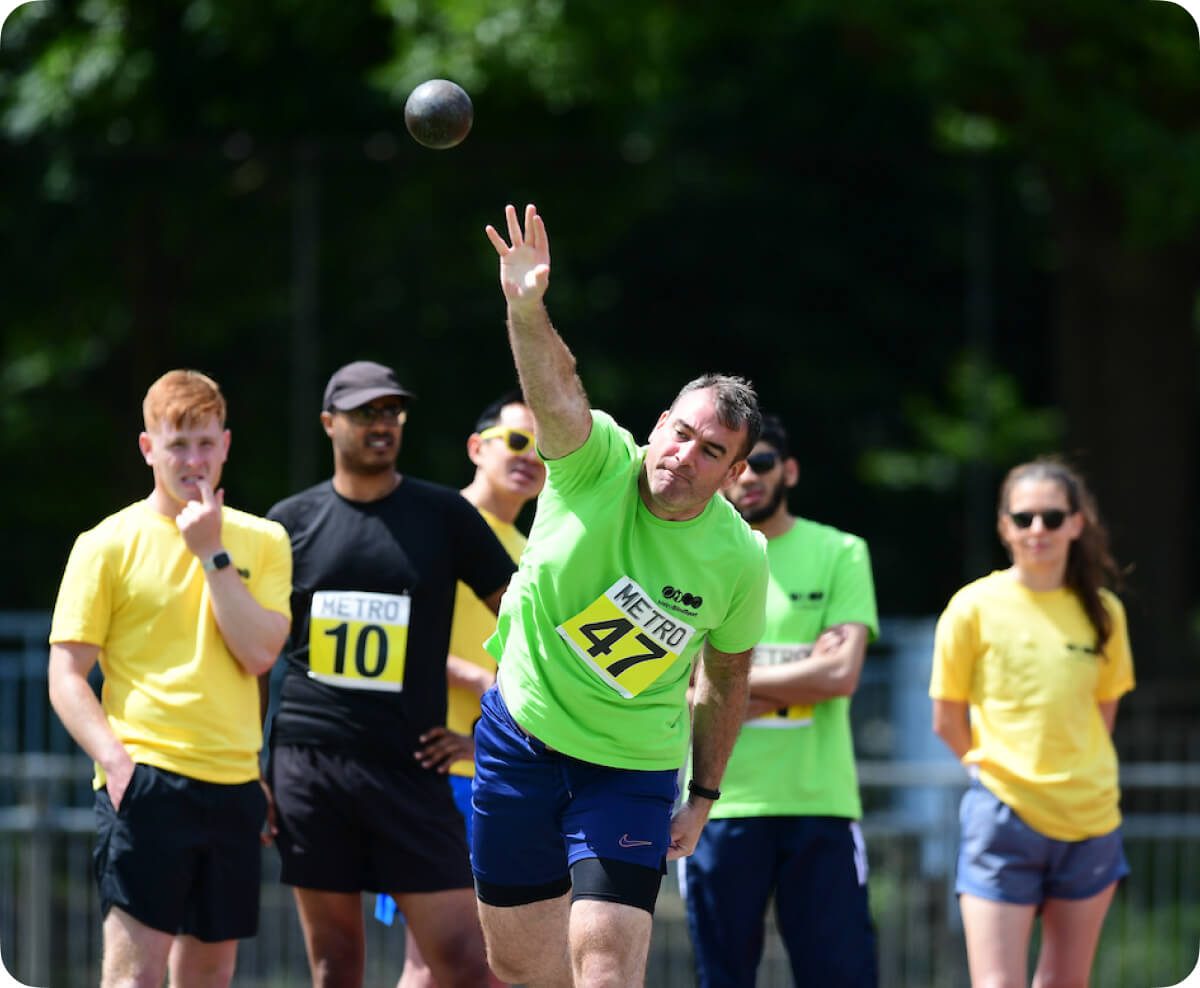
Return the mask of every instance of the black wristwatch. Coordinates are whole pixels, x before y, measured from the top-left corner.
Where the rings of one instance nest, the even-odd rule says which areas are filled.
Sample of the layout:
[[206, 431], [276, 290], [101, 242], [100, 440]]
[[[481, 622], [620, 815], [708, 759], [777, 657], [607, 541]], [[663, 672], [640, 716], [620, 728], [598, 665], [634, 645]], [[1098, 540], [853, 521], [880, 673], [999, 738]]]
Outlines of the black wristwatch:
[[718, 800], [721, 795], [720, 789], [709, 789], [698, 784], [693, 780], [689, 780], [687, 787], [689, 792], [701, 797], [714, 801]]
[[227, 551], [223, 550], [218, 552], [202, 562], [202, 567], [204, 571], [211, 572], [223, 569], [231, 565], [232, 561], [230, 554]]

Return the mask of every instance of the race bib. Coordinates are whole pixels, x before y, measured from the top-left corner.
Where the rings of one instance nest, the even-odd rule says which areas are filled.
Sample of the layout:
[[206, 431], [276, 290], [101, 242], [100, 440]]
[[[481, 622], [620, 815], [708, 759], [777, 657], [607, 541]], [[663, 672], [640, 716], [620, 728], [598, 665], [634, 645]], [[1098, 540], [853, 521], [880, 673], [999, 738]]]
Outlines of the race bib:
[[310, 616], [309, 649], [309, 677], [340, 688], [400, 692], [403, 686], [411, 598], [407, 595], [346, 591], [321, 591], [313, 594]]
[[[776, 710], [745, 722], [744, 727], [786, 729], [806, 727], [812, 725], [813, 715], [813, 704], [796, 704]], [[805, 657], [811, 652], [812, 644], [790, 645], [759, 644], [754, 650], [753, 661], [755, 665], [773, 666]]]
[[637, 696], [667, 671], [686, 649], [695, 633], [694, 627], [658, 607], [632, 579], [623, 577], [583, 611], [562, 624], [556, 629], [580, 659], [610, 687], [627, 699]]

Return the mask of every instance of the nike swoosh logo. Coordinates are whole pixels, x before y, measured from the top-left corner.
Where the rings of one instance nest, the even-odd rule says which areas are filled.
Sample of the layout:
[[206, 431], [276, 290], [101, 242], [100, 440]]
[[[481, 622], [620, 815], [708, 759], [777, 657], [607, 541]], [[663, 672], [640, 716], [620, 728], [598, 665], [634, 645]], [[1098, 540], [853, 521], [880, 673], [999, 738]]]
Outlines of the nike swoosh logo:
[[622, 847], [629, 848], [643, 846], [651, 846], [653, 842], [648, 840], [640, 840], [630, 839], [627, 833], [619, 839], [618, 844]]

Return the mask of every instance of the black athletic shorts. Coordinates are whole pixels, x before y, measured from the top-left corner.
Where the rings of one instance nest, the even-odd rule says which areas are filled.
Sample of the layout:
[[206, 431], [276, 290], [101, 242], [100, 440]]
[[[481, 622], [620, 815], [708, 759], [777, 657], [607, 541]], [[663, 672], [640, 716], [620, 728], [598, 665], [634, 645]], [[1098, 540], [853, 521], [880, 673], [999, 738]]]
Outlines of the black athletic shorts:
[[114, 811], [106, 787], [96, 791], [97, 845], [92, 859], [104, 917], [114, 905], [150, 928], [174, 935], [184, 933], [208, 943], [251, 937], [257, 933], [261, 876], [261, 833], [266, 814], [266, 800], [259, 781], [228, 785], [196, 780], [149, 765], [137, 764], [118, 811]]
[[277, 844], [282, 861], [281, 882], [307, 889], [338, 892], [422, 893], [473, 887], [463, 817], [455, 804], [447, 776], [424, 769], [417, 763], [365, 759], [316, 747], [281, 745], [272, 747], [268, 775], [276, 806], [279, 829]]

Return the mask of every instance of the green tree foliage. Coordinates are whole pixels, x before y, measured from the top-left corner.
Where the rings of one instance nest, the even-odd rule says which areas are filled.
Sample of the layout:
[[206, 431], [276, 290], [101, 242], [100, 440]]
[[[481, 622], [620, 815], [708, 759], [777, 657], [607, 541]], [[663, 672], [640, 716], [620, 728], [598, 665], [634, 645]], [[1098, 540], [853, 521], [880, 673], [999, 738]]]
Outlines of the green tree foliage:
[[[16, 606], [47, 607], [73, 533], [144, 491], [147, 477], [133, 444], [144, 386], [168, 366], [201, 365], [223, 381], [231, 401], [230, 502], [255, 510], [325, 473], [329, 449], [315, 422], [321, 386], [337, 363], [365, 355], [395, 363], [420, 397], [401, 456], [404, 469], [455, 485], [467, 479], [462, 441], [478, 407], [512, 382], [493, 256], [480, 231], [510, 202], [537, 201], [548, 220], [556, 257], [549, 307], [576, 354], [592, 398], [641, 434], [684, 379], [710, 368], [745, 373], [793, 427], [804, 468], [795, 508], [866, 535], [873, 548], [883, 610], [929, 612], [999, 551], [990, 540], [992, 489], [1006, 458], [1042, 452], [1058, 404], [1068, 441], [1104, 465], [1089, 381], [1124, 329], [1096, 334], [1071, 313], [1075, 297], [1107, 299], [1131, 254], [1149, 279], [1155, 259], [1191, 249], [1195, 234], [1195, 40], [1163, 3], [1133, 21], [1081, 0], [1047, 8], [1018, 0], [967, 8], [941, 0], [839, 5], [823, 0], [750, 5], [531, 0], [378, 0], [374, 5], [272, 0], [259, 4], [53, 0], [19, 9], [6, 25], [0, 58], [1, 296], [0, 381], [6, 386], [0, 447], [14, 477], [3, 502], [15, 526], [7, 599]], [[476, 100], [476, 128], [459, 149], [431, 153], [409, 141], [399, 113], [409, 89], [434, 75], [459, 80]], [[898, 490], [875, 483], [884, 452], [954, 454], [965, 484]], [[1148, 313], [1137, 329], [1154, 364], [1160, 335], [1175, 340], [1169, 360], [1194, 374], [1194, 277], [1177, 273], [1170, 299], [1188, 298], [1186, 318]], [[1154, 407], [1164, 389], [1139, 376], [1128, 401], [1110, 378], [1095, 377], [1111, 408]], [[1144, 547], [1131, 508], [1099, 484], [1133, 558]], [[1172, 456], [1195, 451], [1195, 394], [1188, 394]], [[1181, 552], [1195, 551], [1194, 527], [1175, 504]], [[1130, 279], [1124, 295], [1132, 306], [1163, 283]], [[964, 529], [978, 529], [987, 541], [964, 559]]]

